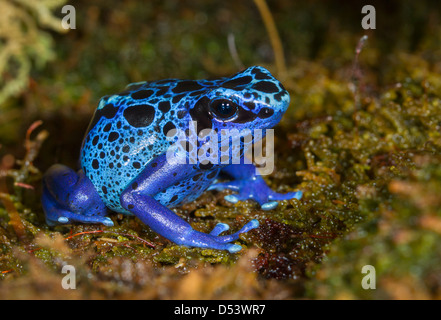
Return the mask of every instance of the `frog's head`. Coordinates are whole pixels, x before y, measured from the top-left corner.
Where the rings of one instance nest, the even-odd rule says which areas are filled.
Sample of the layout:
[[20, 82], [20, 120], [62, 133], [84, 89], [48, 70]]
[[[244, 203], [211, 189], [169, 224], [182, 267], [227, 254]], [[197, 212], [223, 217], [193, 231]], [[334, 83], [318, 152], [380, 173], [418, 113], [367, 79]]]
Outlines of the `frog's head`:
[[[280, 82], [272, 76], [270, 72], [264, 68], [255, 65], [228, 78], [223, 78], [215, 80], [185, 80], [169, 79], [157, 82], [149, 87], [148, 94], [151, 99], [153, 90], [157, 90], [154, 99], [160, 94], [162, 99], [157, 108], [162, 112], [165, 124], [162, 129], [173, 144], [190, 157], [192, 163], [198, 163], [207, 168], [212, 168], [213, 164], [225, 165], [229, 160], [242, 158], [245, 148], [261, 139], [268, 133], [266, 129], [274, 127], [281, 119], [289, 104], [289, 95]], [[175, 154], [176, 150], [172, 148], [170, 154]], [[131, 96], [139, 96], [135, 91]], [[206, 159], [211, 164], [207, 166]]]
[[246, 69], [230, 77], [208, 82], [210, 84], [204, 92], [189, 110], [192, 120], [197, 122], [198, 127], [198, 131], [205, 129], [236, 129], [240, 130], [245, 129], [266, 129], [274, 127], [281, 119], [289, 104], [290, 99], [288, 93], [280, 82], [272, 76], [270, 72], [264, 68], [259, 66], [255, 66]]

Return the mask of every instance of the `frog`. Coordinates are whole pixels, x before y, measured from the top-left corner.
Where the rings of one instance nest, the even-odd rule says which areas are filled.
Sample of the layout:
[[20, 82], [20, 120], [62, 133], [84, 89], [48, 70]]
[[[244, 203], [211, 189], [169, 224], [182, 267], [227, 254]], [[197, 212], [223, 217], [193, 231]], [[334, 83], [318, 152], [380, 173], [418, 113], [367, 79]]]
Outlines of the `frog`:
[[[242, 130], [260, 130], [264, 133], [278, 124], [290, 104], [290, 95], [280, 82], [263, 66], [251, 66], [229, 77], [203, 80], [168, 79], [130, 83], [122, 92], [102, 97], [87, 129], [81, 146], [79, 167], [77, 171], [61, 164], [53, 164], [43, 176], [41, 201], [47, 224], [51, 226], [78, 223], [102, 224], [108, 227], [115, 225], [108, 213], [113, 212], [135, 216], [155, 232], [178, 245], [191, 247], [239, 252], [243, 247], [236, 243], [240, 235], [259, 227], [258, 219], [253, 219], [245, 224], [236, 232], [227, 235], [229, 224], [220, 222], [208, 233], [195, 230], [185, 219], [180, 216], [172, 209], [196, 200], [206, 190], [230, 190], [234, 193], [226, 195], [225, 200], [232, 203], [251, 199], [257, 202], [263, 210], [273, 210], [280, 200], [301, 199], [302, 191], [279, 193], [272, 190], [265, 181], [254, 164], [246, 160], [245, 147], [262, 138], [240, 139], [240, 147], [222, 154], [221, 162], [216, 157], [199, 159], [189, 156], [191, 150], [203, 150], [209, 141], [220, 144], [215, 138], [231, 128], [233, 136]], [[240, 161], [231, 162], [233, 155]], [[192, 132], [198, 139], [190, 139]], [[230, 178], [226, 180], [219, 180], [222, 176]]]

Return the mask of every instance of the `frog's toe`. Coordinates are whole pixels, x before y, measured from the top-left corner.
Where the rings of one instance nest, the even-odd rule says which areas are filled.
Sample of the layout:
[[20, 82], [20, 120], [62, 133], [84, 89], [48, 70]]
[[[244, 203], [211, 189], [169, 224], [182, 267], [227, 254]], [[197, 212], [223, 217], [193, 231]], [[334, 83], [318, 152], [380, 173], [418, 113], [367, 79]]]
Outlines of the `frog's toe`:
[[228, 235], [221, 236], [217, 236], [216, 241], [223, 243], [237, 240], [239, 238], [240, 234], [248, 232], [253, 229], [258, 228], [259, 224], [258, 220], [254, 219], [244, 225], [240, 230], [235, 233]]
[[246, 200], [248, 198], [242, 197], [241, 197], [238, 195], [227, 195], [223, 198], [227, 201], [234, 204], [242, 200]]
[[283, 194], [272, 191], [267, 195], [266, 199], [272, 201], [264, 202], [259, 202], [260, 205], [263, 210], [271, 210], [275, 209], [278, 205], [278, 201], [294, 199], [301, 199], [302, 195], [301, 191], [294, 192], [290, 192]]
[[259, 221], [257, 219], [253, 219], [243, 226], [239, 231], [239, 233], [243, 233], [247, 232], [251, 230], [259, 227]]
[[101, 224], [102, 224], [109, 227], [114, 226], [114, 224], [112, 220], [108, 217], [104, 216], [93, 216], [77, 215], [74, 219], [74, 221], [82, 223]]
[[275, 192], [272, 192], [268, 197], [268, 199], [281, 201], [282, 200], [298, 199], [299, 200], [301, 199], [303, 194], [302, 191], [298, 191], [294, 192], [289, 192], [284, 194]]
[[242, 246], [235, 244], [227, 244], [226, 246], [226, 250], [227, 250], [231, 253], [236, 253], [240, 251], [241, 249], [242, 251]]
[[61, 216], [63, 217], [60, 217], [57, 219], [58, 223], [62, 224], [66, 224], [69, 223], [69, 219], [67, 217]]
[[99, 222], [106, 226], [110, 227], [114, 226], [114, 222], [108, 217], [103, 217], [101, 221]]
[[212, 184], [207, 188], [207, 191], [214, 190], [221, 191], [227, 189], [231, 190], [236, 191], [240, 190], [240, 184], [236, 181], [231, 181], [229, 182], [214, 183]]
[[229, 229], [229, 226], [223, 223], [217, 224], [209, 234], [204, 233], [191, 229], [186, 235], [185, 239], [181, 239], [180, 244], [187, 245], [193, 247], [211, 248], [212, 249], [227, 250], [231, 253], [235, 253], [241, 250], [243, 248], [239, 245], [231, 243], [232, 242], [239, 239], [240, 234], [245, 233], [259, 226], [259, 222], [254, 219], [245, 224], [240, 230], [232, 234], [228, 235], [224, 235], [220, 236], [219, 234]]
[[[58, 224], [82, 223], [97, 224], [102, 224], [109, 227], [115, 226], [112, 220], [108, 217], [102, 216], [90, 216], [64, 211], [63, 210], [63, 215], [59, 216], [57, 219]], [[52, 225], [57, 224], [53, 222], [55, 221], [48, 221], [48, 223]]]
[[265, 203], [261, 205], [261, 209], [266, 211], [269, 210], [275, 209], [278, 205], [278, 202], [276, 201], [272, 201]]
[[229, 230], [229, 225], [228, 225], [224, 223], [218, 223], [213, 229], [210, 233], [210, 235], [217, 236], [223, 232]]

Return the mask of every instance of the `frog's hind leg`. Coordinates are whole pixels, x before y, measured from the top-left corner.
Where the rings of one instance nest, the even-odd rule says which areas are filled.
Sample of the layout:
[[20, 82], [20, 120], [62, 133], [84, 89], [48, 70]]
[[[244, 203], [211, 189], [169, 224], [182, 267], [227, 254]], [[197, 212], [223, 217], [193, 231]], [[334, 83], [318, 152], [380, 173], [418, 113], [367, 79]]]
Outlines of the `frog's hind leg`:
[[75, 222], [88, 223], [101, 223], [107, 226], [112, 226], [113, 222], [110, 218], [106, 217], [107, 209], [105, 205], [94, 188], [90, 180], [84, 174], [81, 169], [78, 173], [66, 166], [60, 165], [54, 165], [43, 175], [43, 186], [42, 205], [46, 216], [46, 220], [49, 225], [64, 224]]

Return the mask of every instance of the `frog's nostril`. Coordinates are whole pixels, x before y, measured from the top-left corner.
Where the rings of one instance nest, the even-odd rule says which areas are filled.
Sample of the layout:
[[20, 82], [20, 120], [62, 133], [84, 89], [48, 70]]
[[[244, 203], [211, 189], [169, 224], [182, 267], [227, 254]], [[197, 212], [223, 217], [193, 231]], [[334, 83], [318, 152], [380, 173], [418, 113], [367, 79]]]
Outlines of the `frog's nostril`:
[[267, 107], [263, 107], [259, 112], [257, 116], [262, 119], [265, 119], [270, 117], [274, 114], [274, 110]]

